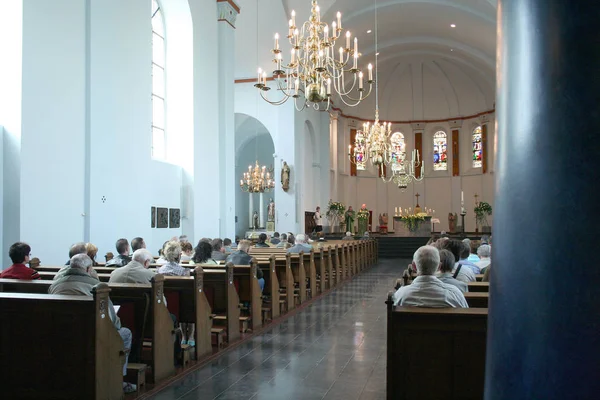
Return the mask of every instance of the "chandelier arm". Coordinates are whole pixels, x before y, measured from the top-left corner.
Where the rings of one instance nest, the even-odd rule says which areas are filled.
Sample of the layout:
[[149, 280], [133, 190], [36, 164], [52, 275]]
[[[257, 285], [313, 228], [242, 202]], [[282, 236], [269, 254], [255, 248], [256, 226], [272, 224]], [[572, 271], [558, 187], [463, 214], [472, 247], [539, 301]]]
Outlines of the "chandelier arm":
[[289, 98], [289, 96], [286, 96], [282, 99], [277, 101], [272, 101], [267, 98], [265, 94], [264, 96], [264, 92], [262, 89], [260, 92], [260, 95], [263, 99], [264, 100], [270, 104], [275, 105], [281, 105], [285, 103]]

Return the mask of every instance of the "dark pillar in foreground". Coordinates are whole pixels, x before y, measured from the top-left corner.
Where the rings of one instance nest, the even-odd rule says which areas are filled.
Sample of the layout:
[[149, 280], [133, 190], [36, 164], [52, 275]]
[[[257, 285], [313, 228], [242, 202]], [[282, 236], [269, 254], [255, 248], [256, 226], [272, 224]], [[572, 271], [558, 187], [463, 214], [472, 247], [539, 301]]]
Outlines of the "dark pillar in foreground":
[[600, 399], [600, 34], [600, 7], [595, 0], [499, 0], [498, 9], [497, 133], [498, 137], [496, 185], [486, 371], [485, 399]]

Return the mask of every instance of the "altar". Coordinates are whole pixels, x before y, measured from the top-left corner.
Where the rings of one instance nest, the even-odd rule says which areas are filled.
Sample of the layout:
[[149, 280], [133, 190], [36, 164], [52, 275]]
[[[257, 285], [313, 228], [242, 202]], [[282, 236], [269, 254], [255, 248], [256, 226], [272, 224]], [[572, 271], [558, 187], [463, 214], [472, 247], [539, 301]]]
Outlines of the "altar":
[[431, 224], [432, 216], [429, 215], [424, 217], [424, 220], [416, 222], [417, 226], [416, 229], [410, 230], [400, 216], [393, 216], [393, 222], [394, 232], [392, 235], [390, 232], [390, 236], [411, 237], [430, 237], [432, 232], [432, 226]]

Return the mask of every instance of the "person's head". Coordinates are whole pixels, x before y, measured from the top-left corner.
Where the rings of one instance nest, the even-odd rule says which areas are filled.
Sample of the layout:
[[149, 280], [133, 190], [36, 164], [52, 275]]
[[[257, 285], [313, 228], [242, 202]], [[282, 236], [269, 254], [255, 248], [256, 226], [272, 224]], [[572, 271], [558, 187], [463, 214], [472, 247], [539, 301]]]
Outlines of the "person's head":
[[98, 247], [91, 243], [86, 243], [86, 254], [94, 261], [96, 257], [98, 251]]
[[258, 243], [263, 244], [265, 243], [267, 239], [267, 235], [265, 233], [261, 233], [258, 238]]
[[468, 258], [470, 254], [470, 245], [466, 243], [463, 242], [462, 244], [462, 248], [460, 254], [460, 260], [463, 260]]
[[141, 264], [146, 268], [147, 268], [153, 263], [154, 259], [152, 255], [148, 250], [144, 248], [140, 248], [133, 253], [132, 260], [137, 262]]
[[164, 242], [160, 250], [159, 251], [159, 256], [163, 256], [161, 257], [165, 258], [165, 249], [167, 245], [169, 242], [170, 241], [165, 241], [167, 242]]
[[368, 238], [370, 235], [368, 231], [365, 231], [363, 235], [363, 237]]
[[445, 243], [449, 241], [450, 239], [447, 237], [440, 237], [433, 245], [433, 246], [439, 249], [444, 249]]
[[131, 247], [133, 252], [137, 251], [139, 249], [146, 249], [146, 245], [143, 238], [139, 237], [135, 237], [137, 238], [132, 239], [131, 243]]
[[348, 211], [353, 211], [353, 210], [352, 206], [349, 206]]
[[17, 242], [10, 246], [9, 252], [9, 256], [14, 264], [24, 264], [30, 261], [30, 257], [31, 247], [27, 244], [23, 242]]
[[349, 231], [347, 231], [345, 235], [347, 236], [345, 237], [352, 237], [352, 233]]
[[240, 241], [240, 237], [236, 235], [235, 238], [235, 242], [237, 245]]
[[295, 243], [295, 238], [293, 234], [289, 233], [287, 239], [288, 243], [292, 245], [296, 244]]
[[451, 251], [454, 256], [456, 260], [460, 260], [461, 253], [463, 248], [463, 244], [461, 241], [454, 239], [443, 239], [440, 246], [441, 249], [445, 249]]
[[470, 248], [471, 242], [471, 240], [467, 238], [466, 238], [462, 240], [462, 242], [467, 244]]
[[87, 253], [86, 244], [87, 243], [81, 242], [72, 245], [69, 251], [69, 259], [78, 254], [85, 254]]
[[490, 240], [488, 239], [490, 239], [488, 235], [483, 235], [481, 238], [481, 242], [482, 246], [484, 244], [490, 244]]
[[193, 247], [191, 243], [187, 241], [183, 241], [185, 242], [180, 242], [182, 253], [190, 257], [193, 251]]
[[287, 241], [287, 235], [286, 233], [282, 233], [280, 236], [280, 240], [283, 242]]
[[179, 241], [182, 242], [188, 242], [188, 238], [187, 235], [180, 235], [179, 237]]
[[117, 241], [115, 246], [118, 253], [118, 254], [123, 255], [128, 255], [129, 253], [129, 244], [127, 239], [122, 238], [118, 240]]
[[163, 251], [165, 258], [168, 262], [177, 263], [179, 263], [181, 256], [181, 244], [177, 241], [169, 241], [166, 245]]
[[317, 206], [316, 208], [316, 212], [320, 212], [320, 206]]
[[224, 238], [223, 241], [223, 246], [228, 247], [232, 245], [232, 243], [231, 239], [227, 238]]
[[206, 263], [211, 256], [213, 248], [208, 242], [199, 241], [195, 249], [194, 255], [193, 259], [194, 263], [199, 264]]
[[486, 244], [480, 246], [477, 251], [477, 255], [481, 258], [490, 258], [491, 256], [491, 246], [490, 246]]
[[219, 239], [221, 238], [215, 238], [217, 239], [213, 239], [211, 243], [213, 251], [222, 252], [226, 251], [225, 250], [223, 247], [223, 240]]
[[453, 271], [454, 265], [456, 261], [454, 255], [448, 250], [441, 250], [439, 251], [440, 257], [440, 263], [439, 268], [440, 272], [444, 273]]
[[295, 239], [295, 243], [298, 244], [303, 244], [307, 242], [307, 239], [305, 234], [300, 233], [296, 235]]
[[439, 238], [437, 235], [432, 235], [427, 244], [427, 245], [431, 245], [435, 247], [436, 242], [440, 239]]
[[279, 232], [274, 232], [273, 237], [276, 238], [280, 238], [280, 236]]
[[201, 241], [211, 244], [211, 239], [209, 238], [203, 238], [199, 240]]
[[74, 268], [83, 270], [89, 273], [93, 270], [93, 266], [92, 268], [93, 263], [92, 259], [86, 254], [77, 254], [70, 259], [70, 268]]
[[434, 275], [439, 266], [440, 262], [440, 255], [439, 250], [432, 246], [422, 246], [414, 253], [412, 265], [417, 269], [417, 275]]
[[251, 241], [247, 240], [241, 240], [238, 245], [238, 249], [239, 251], [248, 252], [252, 244]]

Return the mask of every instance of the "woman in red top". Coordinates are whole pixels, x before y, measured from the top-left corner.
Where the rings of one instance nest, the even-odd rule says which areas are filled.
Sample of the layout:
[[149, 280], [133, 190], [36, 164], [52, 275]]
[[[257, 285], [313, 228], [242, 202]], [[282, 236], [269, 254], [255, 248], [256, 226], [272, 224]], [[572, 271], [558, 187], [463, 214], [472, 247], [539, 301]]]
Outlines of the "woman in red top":
[[38, 272], [24, 265], [29, 262], [31, 249], [28, 244], [21, 242], [17, 242], [10, 247], [9, 252], [9, 256], [13, 262], [12, 266], [0, 273], [0, 278], [30, 280], [40, 279]]

